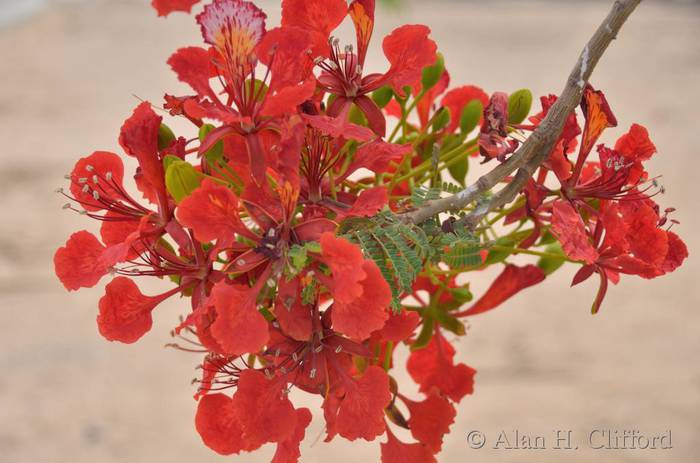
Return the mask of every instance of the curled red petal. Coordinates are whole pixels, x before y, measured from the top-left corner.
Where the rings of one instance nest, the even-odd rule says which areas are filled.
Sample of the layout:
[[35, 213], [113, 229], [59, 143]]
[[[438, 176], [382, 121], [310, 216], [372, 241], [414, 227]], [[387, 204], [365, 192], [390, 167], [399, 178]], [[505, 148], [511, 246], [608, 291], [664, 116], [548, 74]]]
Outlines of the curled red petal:
[[524, 289], [539, 283], [545, 279], [545, 275], [541, 268], [534, 265], [519, 266], [512, 264], [508, 264], [502, 273], [496, 278], [488, 289], [474, 305], [464, 312], [459, 314], [463, 316], [469, 316], [479, 314], [494, 309], [514, 295]]
[[93, 287], [109, 271], [100, 260], [105, 248], [94, 235], [84, 230], [75, 233], [68, 239], [64, 247], [59, 248], [54, 255], [55, 272], [59, 279], [67, 290], [74, 290]]

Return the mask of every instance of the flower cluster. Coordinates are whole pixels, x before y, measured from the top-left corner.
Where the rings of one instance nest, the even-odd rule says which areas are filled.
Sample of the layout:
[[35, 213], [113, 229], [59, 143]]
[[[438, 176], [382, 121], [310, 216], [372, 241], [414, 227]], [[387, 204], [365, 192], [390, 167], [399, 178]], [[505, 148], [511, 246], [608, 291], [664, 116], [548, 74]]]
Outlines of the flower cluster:
[[[653, 278], [676, 269], [688, 254], [684, 243], [669, 228], [675, 222], [650, 199], [661, 190], [641, 165], [657, 151], [644, 128], [636, 124], [610, 148], [597, 145], [598, 161], [587, 160], [601, 132], [617, 123], [602, 93], [587, 86], [582, 104], [584, 128], [572, 112], [553, 152], [514, 203], [484, 218], [477, 227], [464, 227], [459, 217], [436, 216], [421, 224], [405, 224], [400, 215], [455, 189], [449, 178], [464, 186], [470, 157], [481, 155], [484, 162], [506, 162], [525, 135], [539, 125], [556, 97], [542, 97], [542, 111], [525, 122], [532, 100], [528, 91], [487, 94], [476, 86], [450, 87], [449, 75], [426, 26], [405, 24], [384, 37], [381, 45], [389, 65], [381, 72], [368, 68], [366, 58], [375, 20], [372, 0], [283, 0], [281, 26], [268, 29], [265, 13], [248, 0], [212, 0], [196, 17], [206, 46], [181, 48], [167, 62], [191, 93], [165, 96], [161, 112], [190, 122], [196, 137], [176, 136], [149, 102], [140, 103], [122, 126], [118, 140], [125, 154], [138, 164], [128, 186], [121, 156], [99, 150], [79, 160], [68, 177], [67, 208], [101, 221], [99, 238], [87, 231], [75, 232], [54, 256], [56, 274], [68, 290], [93, 287], [106, 275], [114, 275], [99, 302], [98, 329], [107, 340], [133, 344], [152, 328], [152, 310], [169, 297], [189, 298], [189, 306], [173, 333], [176, 348], [202, 354], [195, 423], [205, 445], [225, 456], [276, 444], [273, 463], [296, 462], [312, 412], [294, 406], [288, 394], [292, 386], [321, 398], [327, 442], [336, 437], [371, 440], [384, 436], [380, 451], [384, 463], [433, 462], [456, 415], [455, 405], [473, 391], [475, 369], [457, 361], [451, 339], [466, 333], [463, 319], [495, 308], [520, 290], [538, 283], [567, 261], [581, 266], [573, 281], [578, 284], [597, 272], [601, 283], [593, 308], [597, 312], [610, 281], [617, 282], [621, 273]], [[406, 368], [423, 396], [409, 398], [390, 375], [396, 349], [405, 344], [411, 351]], [[494, 265], [505, 267], [480, 299], [463, 309], [473, 299], [464, 275]], [[143, 295], [132, 277], [151, 276], [172, 280], [174, 288], [155, 296]], [[198, 0], [153, 0], [159, 15], [191, 10]], [[355, 26], [356, 43], [344, 45], [331, 34], [346, 19]], [[518, 254], [537, 257], [538, 262], [524, 265], [510, 262]], [[387, 120], [391, 116], [399, 120], [387, 136]], [[412, 442], [395, 434], [401, 427]]]

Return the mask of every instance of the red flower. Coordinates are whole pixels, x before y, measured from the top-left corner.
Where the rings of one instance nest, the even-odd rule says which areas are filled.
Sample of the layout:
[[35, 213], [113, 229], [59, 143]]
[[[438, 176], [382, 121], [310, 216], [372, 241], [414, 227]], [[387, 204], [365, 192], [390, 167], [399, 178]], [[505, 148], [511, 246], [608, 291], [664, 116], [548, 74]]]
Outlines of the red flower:
[[[391, 66], [385, 74], [363, 74], [367, 49], [372, 35], [374, 22], [374, 0], [354, 0], [346, 11], [344, 1], [335, 0], [331, 2], [316, 0], [302, 2], [287, 0], [283, 2], [283, 25], [301, 27], [317, 31], [326, 37], [341, 22], [346, 13], [349, 13], [355, 27], [357, 39], [357, 54], [350, 45], [342, 53], [337, 39], [332, 39], [329, 53], [325, 53], [317, 60], [324, 73], [317, 79], [322, 89], [337, 96], [327, 110], [327, 114], [333, 118], [341, 115], [345, 118], [350, 105], [354, 103], [367, 118], [370, 128], [380, 136], [385, 136], [386, 122], [381, 111], [367, 94], [385, 85], [392, 85], [397, 93], [403, 94], [403, 86], [412, 85], [419, 79], [422, 68], [435, 62], [437, 46], [428, 37], [430, 30], [426, 26], [410, 25], [399, 27], [383, 40], [383, 50]], [[323, 59], [329, 54], [328, 60]]]
[[111, 341], [119, 341], [125, 343], [134, 343], [150, 330], [152, 325], [152, 318], [151, 313], [155, 307], [167, 298], [179, 292], [181, 288], [175, 288], [158, 296], [151, 297], [143, 295], [133, 281], [124, 277], [116, 277], [105, 287], [105, 294], [100, 300], [97, 322], [100, 333], [107, 339]]
[[440, 333], [436, 332], [430, 342], [426, 347], [412, 352], [407, 363], [407, 369], [413, 380], [420, 385], [420, 391], [427, 394], [437, 391], [445, 395], [455, 402], [459, 402], [466, 395], [473, 393], [474, 376], [477, 371], [462, 363], [455, 365], [453, 361], [455, 350]]
[[339, 398], [327, 397], [324, 406], [329, 436], [327, 440], [337, 433], [341, 436], [351, 441], [361, 438], [370, 441], [383, 434], [386, 429], [384, 419], [384, 409], [391, 400], [391, 394], [389, 388], [389, 378], [382, 368], [375, 366], [369, 366], [358, 380], [346, 377], [344, 381], [344, 396]]
[[201, 0], [152, 0], [152, 4], [153, 8], [157, 10], [159, 16], [166, 16], [175, 11], [180, 11], [184, 12], [189, 13], [194, 5], [198, 3]]

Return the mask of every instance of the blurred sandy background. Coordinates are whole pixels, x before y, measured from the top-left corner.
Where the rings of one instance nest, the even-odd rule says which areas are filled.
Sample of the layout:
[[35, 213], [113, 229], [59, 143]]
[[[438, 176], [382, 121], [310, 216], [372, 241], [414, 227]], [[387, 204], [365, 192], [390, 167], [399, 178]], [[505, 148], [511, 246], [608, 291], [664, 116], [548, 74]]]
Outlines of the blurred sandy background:
[[[38, 14], [0, 28], [0, 212], [0, 459], [1, 463], [225, 461], [202, 446], [193, 426], [192, 378], [198, 357], [162, 348], [182, 308], [174, 300], [156, 310], [154, 330], [138, 345], [126, 346], [102, 341], [94, 324], [100, 288], [67, 294], [53, 275], [52, 254], [73, 230], [95, 227], [89, 220], [60, 210], [64, 201], [53, 193], [77, 158], [98, 149], [116, 150], [119, 126], [138, 102], [132, 94], [158, 103], [164, 91], [175, 93], [182, 89], [164, 63], [171, 52], [182, 45], [199, 44], [198, 30], [190, 17], [178, 14], [158, 20], [143, 0], [54, 1]], [[600, 316], [588, 315], [596, 283], [568, 289], [574, 269], [569, 267], [493, 312], [471, 320], [470, 334], [459, 343], [460, 358], [479, 370], [475, 395], [464, 400], [440, 458], [440, 462], [645, 462], [695, 462], [700, 451], [700, 327], [698, 270], [698, 199], [698, 116], [700, 109], [700, 9], [687, 3], [643, 2], [595, 71], [593, 84], [605, 90], [622, 126], [607, 133], [611, 142], [634, 121], [648, 125], [660, 153], [651, 163], [651, 171], [662, 174], [668, 193], [659, 199], [663, 206], [677, 206], [678, 231], [690, 247], [691, 258], [677, 273], [651, 282], [627, 278], [610, 291]], [[385, 69], [379, 53], [381, 37], [402, 22], [428, 23], [446, 59], [455, 84], [475, 83], [490, 91], [530, 87], [535, 94], [558, 93], [585, 40], [608, 11], [608, 1], [411, 2], [401, 11], [379, 10], [372, 69]], [[571, 430], [583, 444], [580, 451], [470, 450], [466, 444], [466, 433], [480, 429], [492, 440], [502, 429], [549, 436], [554, 429]], [[378, 443], [314, 442], [323, 429], [317, 402], [308, 403], [317, 415], [302, 446], [302, 462], [378, 462]], [[672, 430], [673, 450], [583, 450], [586, 433], [598, 428], [637, 429], [648, 435]], [[270, 449], [227, 460], [239, 462], [269, 462]], [[280, 14], [275, 2], [262, 2], [275, 25]], [[471, 284], [478, 294], [488, 282], [489, 275], [479, 274]], [[159, 289], [142, 283], [145, 293]]]

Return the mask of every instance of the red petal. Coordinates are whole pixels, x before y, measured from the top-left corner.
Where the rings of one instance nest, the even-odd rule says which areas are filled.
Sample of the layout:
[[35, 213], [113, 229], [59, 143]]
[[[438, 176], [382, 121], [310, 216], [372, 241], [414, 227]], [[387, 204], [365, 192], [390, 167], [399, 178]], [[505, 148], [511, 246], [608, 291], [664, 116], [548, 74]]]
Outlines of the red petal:
[[312, 330], [311, 308], [303, 304], [300, 291], [298, 278], [287, 282], [283, 277], [280, 282], [274, 310], [275, 314], [280, 325], [280, 329], [287, 335], [292, 338], [299, 341], [307, 341], [311, 338]]
[[133, 281], [125, 277], [116, 277], [105, 287], [105, 295], [99, 300], [99, 314], [97, 318], [98, 327], [102, 336], [111, 341], [119, 341], [125, 343], [131, 343], [135, 342], [151, 329], [152, 323], [151, 311], [163, 300], [163, 296], [151, 297], [143, 295]]
[[[179, 49], [168, 59], [168, 63], [175, 73], [180, 81], [187, 84], [199, 95], [212, 97], [213, 92], [209, 84], [209, 80], [213, 75], [210, 55], [206, 50], [200, 47], [188, 47]], [[213, 101], [217, 101], [214, 97]]]
[[428, 398], [421, 402], [416, 402], [408, 400], [404, 401], [410, 413], [410, 417], [408, 421], [412, 436], [423, 444], [434, 454], [441, 452], [443, 436], [449, 432], [449, 427], [454, 421], [456, 414], [454, 406], [445, 398], [435, 394], [430, 394]]
[[325, 37], [316, 31], [303, 29], [299, 27], [288, 26], [290, 27], [275, 28], [267, 32], [255, 51], [265, 65], [269, 67], [271, 72], [270, 91], [274, 92], [288, 86], [292, 86], [308, 78], [314, 68], [314, 59], [328, 54], [328, 43]]
[[[392, 299], [392, 293], [390, 288], [376, 264], [370, 260], [365, 260], [363, 267], [366, 277], [361, 281], [362, 291], [361, 296], [348, 302], [339, 301], [336, 296], [332, 311], [332, 323], [335, 330], [355, 340], [363, 340], [369, 337], [371, 333], [382, 328], [389, 316], [388, 309]], [[337, 287], [334, 296], [337, 291]]]
[[680, 237], [673, 232], [668, 231], [668, 252], [662, 266], [662, 270], [666, 273], [670, 273], [680, 266], [689, 255], [687, 247]]
[[197, 21], [200, 26], [204, 41], [212, 46], [222, 56], [225, 63], [221, 63], [222, 69], [224, 69], [228, 78], [233, 80], [244, 79], [250, 68], [255, 49], [265, 33], [265, 13], [251, 2], [239, 0], [214, 0], [213, 2], [205, 6], [203, 11], [197, 17]]
[[657, 151], [656, 147], [650, 139], [646, 128], [637, 124], [632, 124], [630, 130], [618, 140], [615, 146], [615, 150], [622, 154], [628, 159], [638, 161], [642, 161], [650, 159]]
[[248, 237], [257, 241], [258, 237], [245, 227], [239, 216], [240, 210], [237, 196], [228, 188], [218, 184], [209, 179], [205, 179], [200, 186], [181, 202], [177, 209], [177, 217], [182, 225], [193, 230], [198, 241], [205, 243], [216, 240], [227, 243], [231, 242], [236, 234]]
[[173, 12], [178, 11], [190, 13], [193, 6], [201, 0], [152, 0], [151, 4], [154, 9], [158, 12], [158, 16], [166, 16]]
[[399, 313], [395, 313], [391, 315], [383, 327], [378, 333], [384, 341], [391, 341], [397, 343], [405, 340], [412, 336], [421, 319], [417, 312], [403, 310]]
[[370, 143], [366, 143], [359, 147], [352, 162], [346, 172], [346, 176], [354, 172], [360, 168], [366, 168], [376, 173], [386, 172], [391, 162], [399, 163], [412, 149], [410, 145], [404, 145], [388, 143], [377, 140]]
[[336, 302], [346, 303], [350, 303], [361, 296], [363, 291], [363, 287], [360, 282], [366, 278], [367, 274], [363, 266], [365, 261], [364, 257], [360, 248], [356, 245], [351, 243], [345, 239], [335, 237], [333, 233], [327, 232], [322, 235], [320, 239], [321, 250], [324, 261], [331, 269], [333, 280], [333, 295]]
[[423, 25], [405, 25], [396, 29], [384, 39], [383, 44], [384, 53], [391, 64], [391, 68], [386, 75], [391, 81], [392, 85], [397, 93], [403, 94], [403, 86], [411, 86], [420, 79], [423, 68], [434, 63], [436, 59], [437, 46], [429, 37], [430, 29]]
[[[450, 109], [451, 119], [448, 127], [448, 131], [453, 132], [459, 127], [463, 109], [473, 100], [479, 100], [485, 109], [489, 102], [489, 96], [480, 87], [471, 85], [460, 86], [447, 92], [441, 101], [441, 105]], [[483, 120], [483, 117], [479, 123], [480, 125]]]
[[584, 91], [582, 102], [582, 106], [586, 121], [581, 143], [581, 155], [586, 156], [591, 150], [597, 140], [606, 128], [617, 126], [617, 121], [615, 117], [612, 113], [603, 92], [594, 90], [589, 84]]
[[137, 158], [143, 173], [143, 178], [153, 191], [164, 200], [165, 196], [165, 189], [163, 165], [158, 154], [158, 136], [162, 118], [156, 115], [149, 102], [142, 102], [134, 111], [132, 116], [125, 121], [121, 129], [119, 141], [126, 153]]
[[627, 225], [627, 239], [630, 251], [634, 256], [655, 267], [661, 267], [669, 249], [667, 233], [658, 227], [658, 214], [649, 202], [637, 201], [621, 201], [619, 207], [623, 219]]
[[437, 463], [436, 459], [426, 446], [420, 443], [407, 444], [400, 441], [388, 430], [386, 443], [381, 443], [381, 463]]
[[530, 264], [522, 267], [511, 264], [508, 264], [502, 273], [496, 278], [483, 296], [469, 309], [459, 315], [466, 316], [474, 315], [494, 309], [520, 291], [541, 282], [545, 279], [545, 274], [539, 267]]
[[342, 21], [347, 13], [347, 4], [345, 0], [282, 0], [282, 26], [297, 26], [308, 30], [317, 31], [327, 37]]
[[570, 202], [563, 200], [558, 200], [553, 203], [552, 212], [552, 226], [551, 230], [560, 242], [563, 249], [570, 258], [591, 264], [597, 260], [599, 256], [598, 252], [591, 243], [590, 239], [580, 215], [571, 204]]
[[412, 378], [420, 385], [420, 391], [427, 394], [437, 390], [455, 402], [459, 402], [464, 396], [473, 392], [475, 370], [465, 364], [454, 365], [453, 360], [456, 350], [437, 332], [426, 347], [412, 352], [407, 363], [407, 369]]
[[354, 99], [354, 102], [368, 120], [368, 125], [374, 133], [381, 137], [384, 137], [386, 133], [386, 121], [382, 112], [372, 99], [366, 96], [361, 96]]
[[339, 405], [335, 425], [338, 434], [351, 441], [361, 438], [370, 441], [384, 433], [385, 429], [384, 414], [384, 409], [390, 402], [392, 397], [389, 388], [389, 377], [383, 369], [377, 366], [369, 366], [361, 378], [346, 386], [346, 393]]
[[388, 202], [388, 193], [385, 187], [381, 186], [363, 190], [350, 209], [340, 214], [338, 214], [344, 218], [349, 217], [370, 217], [376, 215]]
[[255, 353], [261, 350], [269, 340], [268, 324], [264, 317], [258, 312], [256, 304], [257, 291], [253, 288], [221, 282], [214, 286], [211, 297], [216, 310], [216, 318], [211, 327], [211, 333], [228, 355], [241, 355], [247, 353]]
[[107, 273], [108, 269], [102, 264], [101, 257], [105, 249], [95, 236], [86, 231], [79, 231], [70, 236], [65, 246], [58, 249], [54, 256], [55, 272], [59, 279], [67, 290], [74, 290], [92, 287]]
[[264, 443], [271, 442], [281, 443], [293, 438], [297, 419], [296, 412], [286, 393], [282, 389], [283, 384], [278, 378], [268, 379], [262, 372], [255, 370], [243, 370], [240, 375], [236, 392], [233, 397], [233, 405], [237, 410], [238, 417], [243, 428], [247, 446], [246, 450], [257, 448]]
[[360, 66], [364, 66], [367, 49], [372, 35], [374, 23], [375, 4], [375, 0], [354, 0], [348, 8], [348, 12], [352, 19], [355, 27], [358, 50], [357, 54]]
[[302, 114], [302, 118], [311, 126], [334, 138], [342, 138], [364, 142], [377, 138], [373, 131], [366, 127], [364, 127], [348, 122], [344, 115], [332, 118], [327, 116]]
[[277, 444], [277, 447], [271, 463], [297, 463], [301, 454], [299, 448], [300, 443], [304, 438], [306, 429], [310, 423], [312, 418], [311, 412], [306, 408], [296, 409], [296, 421], [294, 433], [288, 439]]
[[261, 110], [261, 114], [265, 116], [274, 117], [288, 114], [295, 113], [298, 105], [311, 98], [316, 87], [315, 79], [310, 78], [298, 84], [291, 86], [283, 87], [273, 93], [268, 93], [265, 98], [265, 102]]
[[244, 449], [243, 440], [243, 431], [239, 422], [232, 399], [223, 394], [207, 394], [199, 400], [195, 421], [196, 428], [205, 445], [220, 454], [225, 455], [237, 454]]
[[71, 174], [71, 181], [70, 190], [74, 198], [79, 202], [85, 210], [92, 211], [104, 210], [105, 206], [93, 197], [93, 191], [97, 192], [100, 196], [120, 198], [124, 195], [117, 191], [112, 185], [123, 189], [122, 185], [124, 168], [123, 163], [119, 156], [110, 152], [97, 151], [77, 162]]

